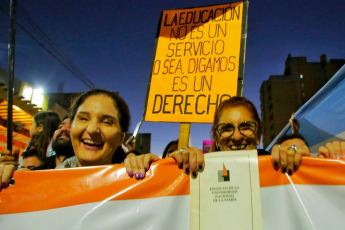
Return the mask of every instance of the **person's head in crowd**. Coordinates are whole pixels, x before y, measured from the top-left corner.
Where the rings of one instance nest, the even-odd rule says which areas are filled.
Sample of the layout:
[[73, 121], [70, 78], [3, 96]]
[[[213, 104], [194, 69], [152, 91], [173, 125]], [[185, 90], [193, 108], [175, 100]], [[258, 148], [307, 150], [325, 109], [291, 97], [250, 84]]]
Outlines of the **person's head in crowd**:
[[35, 148], [42, 158], [45, 156], [47, 148], [55, 131], [58, 127], [60, 123], [60, 120], [58, 114], [54, 112], [48, 111], [38, 112], [34, 117], [30, 131], [31, 140], [29, 141], [30, 148]]
[[121, 147], [130, 124], [130, 115], [128, 106], [124, 100], [116, 93], [100, 89], [95, 89], [80, 95], [75, 101], [71, 108], [70, 118], [71, 120], [71, 139], [74, 152], [78, 160], [78, 166], [84, 166], [101, 165], [115, 163], [122, 163], [125, 158], [125, 153]]
[[301, 134], [297, 133], [292, 133], [290, 134], [286, 134], [282, 136], [277, 140], [276, 144], [281, 145], [283, 144], [288, 146], [289, 145], [293, 144], [295, 145], [299, 143], [305, 144], [308, 148], [309, 147], [307, 142], [303, 136]]
[[55, 152], [57, 156], [62, 156], [69, 157], [74, 155], [74, 153], [71, 141], [70, 132], [71, 128], [70, 119], [67, 115], [62, 120], [54, 134], [52, 140], [52, 148]]
[[23, 169], [36, 170], [45, 169], [45, 163], [44, 161], [39, 154], [36, 149], [29, 149], [22, 153], [23, 162], [22, 160], [22, 163], [21, 168]]
[[55, 131], [60, 123], [60, 120], [58, 114], [54, 112], [50, 111], [43, 111], [36, 114], [35, 113], [33, 120], [32, 125], [30, 129], [30, 136], [32, 137], [37, 135], [41, 135], [46, 136], [50, 138], [52, 137]]
[[170, 142], [166, 145], [166, 146], [162, 154], [162, 158], [170, 157], [169, 156], [170, 154], [178, 149], [178, 140], [174, 140]]
[[214, 121], [211, 132], [213, 143], [211, 149], [213, 151], [223, 151], [256, 149], [257, 145], [259, 145], [261, 139], [262, 129], [258, 113], [253, 103], [244, 97], [235, 96], [221, 102], [215, 112]]

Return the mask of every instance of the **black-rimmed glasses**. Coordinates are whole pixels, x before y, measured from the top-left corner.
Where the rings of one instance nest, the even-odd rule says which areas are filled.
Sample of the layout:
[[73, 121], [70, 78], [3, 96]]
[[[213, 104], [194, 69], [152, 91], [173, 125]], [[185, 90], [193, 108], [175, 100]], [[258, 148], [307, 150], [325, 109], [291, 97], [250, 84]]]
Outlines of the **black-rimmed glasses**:
[[[257, 122], [251, 121], [245, 121], [238, 125], [238, 129], [241, 134], [246, 137], [254, 136], [257, 130], [258, 126]], [[217, 134], [221, 137], [230, 137], [233, 135], [236, 128], [233, 124], [227, 123], [221, 123], [217, 125], [216, 126], [216, 130]]]

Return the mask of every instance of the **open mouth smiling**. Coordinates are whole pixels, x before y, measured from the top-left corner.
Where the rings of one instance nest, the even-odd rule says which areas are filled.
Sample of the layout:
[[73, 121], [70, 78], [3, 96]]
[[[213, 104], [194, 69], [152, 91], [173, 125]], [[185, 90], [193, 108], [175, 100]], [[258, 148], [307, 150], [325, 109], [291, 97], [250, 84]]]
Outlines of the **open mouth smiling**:
[[246, 149], [247, 145], [245, 144], [241, 144], [243, 145], [231, 145], [228, 147], [232, 150], [241, 150]]
[[82, 142], [84, 145], [94, 148], [99, 148], [103, 147], [104, 143], [102, 142], [96, 141], [89, 139], [83, 139]]

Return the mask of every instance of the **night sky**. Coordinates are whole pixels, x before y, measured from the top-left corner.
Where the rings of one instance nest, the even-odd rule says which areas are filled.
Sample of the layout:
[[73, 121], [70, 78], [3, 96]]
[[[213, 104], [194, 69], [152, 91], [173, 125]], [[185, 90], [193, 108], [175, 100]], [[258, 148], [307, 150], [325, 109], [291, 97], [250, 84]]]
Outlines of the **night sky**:
[[[96, 1], [92, 0], [74, 1], [18, 0], [18, 22], [25, 28], [29, 28], [29, 23], [20, 9], [24, 10], [43, 31], [56, 43], [58, 47], [96, 87], [120, 92], [120, 94], [129, 104], [132, 116], [131, 132], [140, 120], [143, 113], [148, 82], [155, 45], [155, 40], [160, 14], [162, 10], [192, 7], [228, 3], [224, 1], [188, 0], [143, 1], [125, 0], [108, 0]], [[274, 1], [260, 0], [249, 1], [248, 24], [243, 95], [252, 101], [260, 110], [259, 91], [262, 81], [267, 80], [270, 75], [280, 75], [284, 73], [285, 60], [290, 53], [292, 57], [305, 56], [309, 62], [318, 62], [321, 54], [326, 54], [328, 59], [345, 59], [345, 36], [344, 1], [307, 0]], [[16, 43], [15, 77], [37, 87], [42, 87], [47, 92], [58, 92], [59, 87], [65, 92], [75, 92], [84, 91], [89, 88], [75, 77], [20, 28], [18, 26]], [[151, 151], [159, 156], [168, 142], [178, 138], [179, 123], [145, 122], [142, 126], [140, 133], [151, 133]], [[9, 1], [0, 0], [0, 67], [8, 69], [7, 58], [8, 32], [9, 18], [1, 9], [8, 11]], [[191, 129], [192, 145], [201, 148], [203, 139], [210, 139], [210, 124], [192, 124]]]

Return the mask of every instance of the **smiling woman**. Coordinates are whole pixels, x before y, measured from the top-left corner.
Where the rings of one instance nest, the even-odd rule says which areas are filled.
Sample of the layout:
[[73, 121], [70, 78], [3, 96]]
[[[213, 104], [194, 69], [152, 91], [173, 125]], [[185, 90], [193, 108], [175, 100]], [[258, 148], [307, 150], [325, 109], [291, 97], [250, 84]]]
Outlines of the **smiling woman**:
[[121, 147], [121, 145], [128, 130], [130, 122], [130, 115], [128, 106], [124, 100], [117, 94], [105, 90], [95, 89], [80, 95], [72, 106], [70, 117], [71, 117], [71, 139], [73, 148], [76, 156], [63, 162], [56, 168], [63, 168], [87, 166], [100, 165], [116, 163], [122, 163], [125, 158], [125, 154]]
[[[213, 142], [211, 148], [212, 152], [220, 151], [249, 150], [256, 149], [259, 155], [264, 155], [271, 154], [262, 149], [257, 148], [260, 142], [262, 133], [262, 127], [258, 113], [253, 103], [244, 97], [235, 96], [221, 102], [215, 112], [213, 125], [211, 130]], [[301, 163], [302, 156], [310, 156], [309, 149], [304, 140], [295, 136], [289, 140], [284, 140], [279, 145], [275, 145], [272, 151], [272, 163], [275, 170], [281, 169], [282, 173], [287, 173], [291, 176], [298, 169]], [[205, 165], [203, 153], [200, 149], [194, 148], [184, 148], [173, 152], [170, 157], [174, 158], [180, 168], [183, 168], [186, 174], [191, 173], [193, 178], [197, 177], [198, 172], [203, 171]]]
[[260, 119], [257, 111], [252, 102], [243, 97], [232, 97], [232, 98], [224, 101], [220, 104], [215, 113], [214, 119], [214, 123], [212, 127], [212, 139], [213, 137], [212, 151], [222, 151], [250, 149], [256, 149], [256, 146], [259, 145], [261, 138], [262, 128], [260, 124]]

